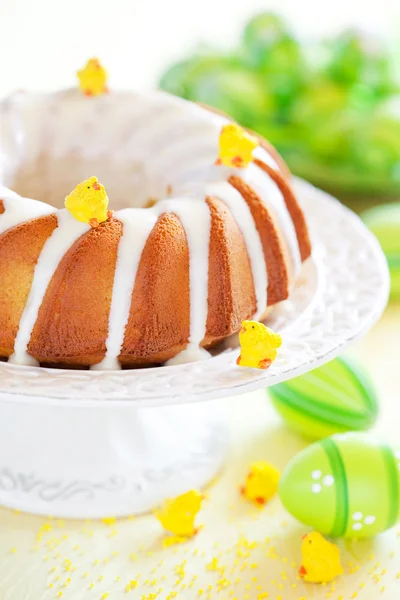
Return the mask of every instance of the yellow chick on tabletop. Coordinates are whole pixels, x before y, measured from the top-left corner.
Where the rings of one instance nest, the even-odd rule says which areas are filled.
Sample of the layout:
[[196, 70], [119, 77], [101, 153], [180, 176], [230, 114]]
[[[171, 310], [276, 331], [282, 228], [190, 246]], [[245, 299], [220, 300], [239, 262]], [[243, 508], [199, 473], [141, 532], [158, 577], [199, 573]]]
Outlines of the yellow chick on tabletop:
[[262, 369], [268, 369], [277, 357], [277, 350], [282, 344], [282, 339], [280, 335], [274, 332], [262, 323], [255, 321], [249, 321], [247, 320], [242, 322], [242, 326], [239, 335], [239, 339], [241, 348], [241, 352], [236, 362], [238, 366]]
[[317, 532], [312, 532], [303, 537], [301, 548], [302, 556], [302, 564], [299, 570], [299, 575], [304, 581], [312, 583], [328, 583], [344, 572], [340, 560], [340, 551], [338, 547], [324, 539], [322, 535]]
[[280, 472], [272, 465], [267, 462], [259, 461], [252, 464], [245, 483], [241, 488], [241, 494], [248, 499], [262, 506], [268, 502], [277, 492], [280, 475]]
[[104, 94], [108, 92], [108, 89], [106, 84], [107, 80], [107, 73], [97, 58], [93, 58], [88, 60], [86, 65], [83, 69], [79, 70], [77, 74], [81, 91], [87, 96], [96, 96]]
[[217, 165], [223, 165], [236, 168], [245, 168], [253, 159], [253, 150], [259, 145], [257, 138], [252, 135], [235, 123], [231, 123], [223, 126], [220, 134], [219, 143], [219, 157], [216, 162]]
[[173, 499], [167, 499], [161, 508], [156, 511], [155, 515], [165, 529], [174, 535], [183, 538], [189, 538], [194, 536], [198, 532], [199, 528], [195, 526], [195, 519], [201, 508], [201, 504], [204, 497], [201, 493], [195, 490], [191, 490]]
[[89, 223], [94, 228], [112, 216], [112, 211], [108, 211], [108, 206], [109, 200], [107, 194], [103, 185], [98, 182], [97, 178], [93, 176], [77, 185], [75, 189], [65, 198], [65, 207], [69, 210], [73, 217], [79, 221]]

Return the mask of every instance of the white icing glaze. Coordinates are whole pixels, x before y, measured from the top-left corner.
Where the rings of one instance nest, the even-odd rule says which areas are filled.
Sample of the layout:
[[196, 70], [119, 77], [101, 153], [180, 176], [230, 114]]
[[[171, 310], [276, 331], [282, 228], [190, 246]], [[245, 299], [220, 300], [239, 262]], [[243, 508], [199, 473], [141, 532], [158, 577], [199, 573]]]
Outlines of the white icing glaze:
[[172, 212], [178, 217], [185, 231], [189, 250], [190, 310], [190, 332], [188, 344], [199, 346], [205, 336], [208, 311], [208, 282], [209, 248], [211, 225], [211, 218], [209, 208], [204, 198], [179, 198], [168, 200], [163, 200], [152, 208], [159, 215], [165, 212]]
[[178, 365], [192, 362], [196, 362], [200, 360], [205, 360], [211, 357], [211, 354], [206, 350], [193, 343], [189, 343], [185, 349], [169, 360], [165, 364], [168, 366]]
[[35, 360], [27, 353], [27, 349], [33, 328], [36, 322], [37, 316], [49, 283], [60, 262], [73, 243], [90, 230], [90, 225], [77, 221], [65, 208], [57, 213], [58, 225], [45, 243], [35, 269], [33, 281], [26, 305], [22, 315], [14, 346], [14, 352], [8, 361], [15, 364], [36, 364]]
[[222, 200], [229, 208], [241, 231], [246, 245], [252, 271], [257, 305], [257, 311], [253, 318], [257, 320], [265, 311], [267, 304], [267, 292], [268, 282], [267, 269], [262, 244], [253, 218], [250, 210], [245, 200], [239, 192], [227, 181], [220, 182], [206, 185], [206, 194], [210, 196], [215, 196]]
[[[274, 182], [254, 164], [239, 170], [213, 166], [218, 154], [219, 135], [226, 118], [208, 112], [196, 105], [160, 92], [142, 94], [123, 92], [87, 99], [77, 90], [68, 90], [53, 94], [18, 94], [10, 100], [0, 103], [0, 157], [6, 156], [5, 167], [0, 174], [6, 173], [7, 182], [17, 179], [19, 170], [33, 174], [40, 172], [38, 197], [51, 195], [51, 201], [60, 203], [77, 182], [95, 173], [106, 187], [113, 208], [144, 205], [149, 197], [160, 199], [172, 194], [172, 199], [162, 200], [146, 211], [135, 209], [117, 211], [116, 216], [123, 224], [123, 231], [118, 250], [105, 358], [95, 369], [114, 369], [119, 367], [117, 358], [121, 351], [137, 269], [146, 239], [158, 216], [167, 210], [175, 213], [185, 229], [190, 256], [190, 336], [186, 349], [168, 363], [177, 364], [206, 357], [209, 353], [198, 347], [205, 335], [208, 309], [208, 259], [211, 218], [205, 199], [206, 194], [217, 196], [228, 205], [244, 236], [252, 268], [257, 304], [257, 317], [264, 312], [267, 302], [267, 271], [260, 238], [246, 202], [227, 180], [231, 174], [237, 174], [253, 187], [274, 215], [287, 242], [296, 272], [301, 264], [296, 234], [282, 195]], [[73, 242], [90, 227], [76, 221], [64, 210], [58, 213], [59, 225], [45, 245], [37, 265], [29, 298], [21, 320], [12, 362], [23, 362], [29, 359], [26, 350], [48, 284], [60, 261]], [[10, 227], [35, 217], [55, 212], [49, 205], [25, 199], [7, 190], [4, 196], [5, 212], [0, 218], [0, 233]], [[259, 147], [253, 154], [278, 171], [278, 164], [267, 151]]]
[[0, 185], [0, 198], [3, 202], [4, 207], [4, 211], [0, 216], [0, 234], [11, 228], [21, 224], [29, 220], [54, 213], [55, 209], [47, 204], [37, 201], [22, 197], [10, 190]]
[[274, 181], [264, 171], [254, 164], [250, 164], [241, 174], [242, 179], [252, 187], [266, 207], [268, 208], [277, 221], [277, 223], [280, 228], [287, 243], [294, 270], [295, 277], [301, 269], [301, 259], [298, 241], [294, 225], [286, 205], [283, 195]]
[[106, 370], [119, 369], [120, 365], [118, 361], [124, 339], [125, 329], [128, 321], [131, 303], [131, 299], [142, 252], [150, 233], [156, 222], [157, 218], [153, 210], [133, 209], [126, 209], [116, 212], [114, 216], [123, 224], [122, 236], [119, 243], [112, 295], [112, 300], [109, 318], [109, 324], [108, 337], [106, 341], [106, 354], [104, 360], [93, 366], [92, 369], [99, 370]]

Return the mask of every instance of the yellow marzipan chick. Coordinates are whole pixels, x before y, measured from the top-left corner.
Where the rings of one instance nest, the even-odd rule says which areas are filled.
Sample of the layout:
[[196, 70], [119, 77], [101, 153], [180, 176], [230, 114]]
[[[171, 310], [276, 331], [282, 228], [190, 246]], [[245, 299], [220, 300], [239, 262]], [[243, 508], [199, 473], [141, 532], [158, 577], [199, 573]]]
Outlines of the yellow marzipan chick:
[[317, 532], [311, 532], [310, 534], [303, 536], [301, 548], [302, 556], [302, 564], [299, 570], [299, 574], [306, 582], [315, 583], [326, 583], [331, 581], [344, 572], [340, 560], [340, 551], [338, 547], [324, 539], [322, 535]]
[[263, 505], [269, 501], [277, 492], [280, 475], [279, 471], [274, 466], [267, 462], [263, 461], [257, 461], [251, 465], [250, 470], [247, 476], [245, 484], [241, 489], [241, 493], [248, 499], [260, 505]]
[[202, 501], [204, 497], [201, 493], [195, 490], [192, 490], [173, 499], [167, 499], [164, 503], [162, 507], [155, 512], [157, 518], [165, 529], [176, 536], [183, 537], [192, 537], [199, 531], [195, 526], [195, 518], [200, 510]]
[[111, 215], [111, 211], [108, 211], [108, 206], [109, 200], [107, 194], [103, 185], [98, 182], [97, 178], [93, 176], [77, 185], [75, 189], [65, 198], [65, 207], [68, 209], [75, 219], [82, 222], [89, 223], [92, 227], [96, 227], [101, 223], [107, 220]]
[[222, 164], [229, 167], [240, 168], [245, 168], [253, 159], [253, 150], [259, 145], [257, 138], [253, 136], [238, 125], [233, 122], [222, 127], [219, 140], [219, 157], [215, 164]]
[[247, 320], [242, 322], [242, 327], [239, 334], [239, 338], [241, 349], [241, 353], [236, 362], [239, 366], [256, 368], [261, 369], [268, 369], [277, 356], [277, 350], [282, 344], [282, 339], [280, 335], [274, 332], [262, 323], [255, 321], [249, 321]]
[[92, 58], [87, 61], [87, 63], [83, 69], [79, 70], [77, 74], [81, 91], [87, 96], [97, 96], [109, 92], [106, 84], [107, 80], [107, 73], [106, 71], [97, 58]]

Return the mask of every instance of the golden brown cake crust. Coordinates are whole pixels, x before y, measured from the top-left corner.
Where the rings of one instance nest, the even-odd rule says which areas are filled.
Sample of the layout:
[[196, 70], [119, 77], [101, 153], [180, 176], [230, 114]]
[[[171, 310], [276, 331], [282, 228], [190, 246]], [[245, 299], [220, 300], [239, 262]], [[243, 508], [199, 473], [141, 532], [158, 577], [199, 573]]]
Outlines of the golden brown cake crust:
[[30, 339], [28, 352], [41, 362], [83, 365], [90, 365], [98, 362], [104, 357], [106, 350], [105, 342], [108, 334], [108, 325], [118, 245], [123, 226], [114, 218], [93, 229], [76, 241], [63, 258], [49, 285]]
[[[29, 294], [33, 278], [35, 267], [43, 247], [48, 238], [57, 225], [57, 219], [54, 214], [33, 220], [14, 227], [3, 233], [0, 237], [0, 355], [8, 358], [13, 352], [15, 338], [17, 334], [19, 325]], [[1, 201], [1, 209], [5, 210]]]
[[211, 216], [211, 225], [209, 259], [209, 281], [207, 333], [204, 345], [209, 346], [221, 339], [237, 331], [240, 327], [242, 321], [253, 315], [257, 308], [251, 266], [243, 236], [230, 211], [222, 201], [216, 198], [208, 197], [206, 201], [209, 207]]
[[311, 245], [307, 226], [303, 212], [299, 204], [288, 180], [281, 174], [276, 171], [259, 159], [254, 159], [255, 164], [268, 174], [271, 178], [278, 186], [284, 198], [288, 210], [293, 222], [298, 240], [301, 258], [303, 262], [311, 255]]
[[267, 268], [268, 276], [268, 288], [267, 292], [268, 306], [284, 300], [288, 297], [289, 289], [289, 279], [287, 265], [289, 259], [284, 250], [285, 244], [281, 237], [267, 208], [262, 202], [256, 192], [238, 176], [230, 176], [229, 181], [241, 194], [248, 205], [260, 236]]
[[169, 213], [161, 215], [149, 236], [142, 254], [133, 291], [131, 307], [122, 350], [119, 359], [122, 364], [151, 364], [164, 362], [185, 348], [189, 336], [190, 324], [189, 269], [189, 254], [185, 231], [176, 215]]

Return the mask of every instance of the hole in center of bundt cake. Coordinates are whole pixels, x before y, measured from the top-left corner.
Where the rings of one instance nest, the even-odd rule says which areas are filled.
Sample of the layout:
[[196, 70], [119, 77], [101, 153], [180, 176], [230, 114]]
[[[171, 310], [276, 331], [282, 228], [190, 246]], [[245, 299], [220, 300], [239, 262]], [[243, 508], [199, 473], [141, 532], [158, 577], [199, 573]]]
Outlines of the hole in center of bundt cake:
[[164, 184], [163, 189], [148, 176], [144, 163], [140, 161], [117, 161], [111, 156], [101, 156], [92, 158], [84, 157], [77, 152], [60, 157], [42, 154], [33, 161], [24, 162], [16, 166], [15, 170], [7, 178], [6, 185], [22, 196], [32, 198], [46, 202], [58, 208], [63, 208], [65, 198], [77, 184], [91, 176], [95, 175], [105, 187], [110, 200], [110, 207], [114, 210], [131, 207], [147, 207], [153, 205], [160, 197], [168, 195]]

